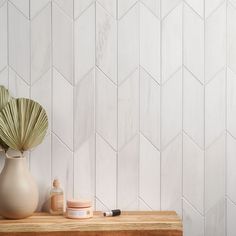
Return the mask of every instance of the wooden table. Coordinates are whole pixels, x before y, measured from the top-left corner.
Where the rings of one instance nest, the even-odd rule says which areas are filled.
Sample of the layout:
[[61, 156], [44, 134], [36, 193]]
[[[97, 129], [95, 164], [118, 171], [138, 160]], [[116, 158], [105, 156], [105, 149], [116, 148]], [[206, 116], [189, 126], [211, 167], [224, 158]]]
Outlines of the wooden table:
[[93, 218], [84, 220], [75, 220], [67, 219], [62, 216], [51, 216], [45, 213], [37, 213], [27, 219], [17, 220], [8, 220], [0, 218], [0, 236], [37, 236], [41, 235], [46, 236], [99, 236], [162, 236], [182, 236], [182, 224], [180, 219], [175, 212], [171, 211], [150, 211], [146, 212], [122, 212], [122, 215], [115, 217], [104, 217], [102, 213], [96, 212]]

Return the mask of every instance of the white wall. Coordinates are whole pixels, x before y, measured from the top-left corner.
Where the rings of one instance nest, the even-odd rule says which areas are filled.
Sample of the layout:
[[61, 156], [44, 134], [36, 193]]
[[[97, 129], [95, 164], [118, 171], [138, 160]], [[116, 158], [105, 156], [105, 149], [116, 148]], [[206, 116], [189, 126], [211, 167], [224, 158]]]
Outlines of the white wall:
[[43, 203], [52, 178], [58, 175], [66, 190], [81, 196], [94, 196], [96, 208], [102, 209], [119, 207], [124, 210], [145, 209], [175, 210], [183, 216], [186, 236], [225, 236], [235, 236], [236, 198], [236, 1], [208, 0], [185, 0], [129, 0], [79, 0], [0, 0], [0, 83], [6, 85], [14, 96], [30, 97], [40, 102], [47, 110], [50, 122], [50, 129], [43, 144], [30, 153], [29, 163], [31, 171], [37, 180], [40, 188], [40, 208]]

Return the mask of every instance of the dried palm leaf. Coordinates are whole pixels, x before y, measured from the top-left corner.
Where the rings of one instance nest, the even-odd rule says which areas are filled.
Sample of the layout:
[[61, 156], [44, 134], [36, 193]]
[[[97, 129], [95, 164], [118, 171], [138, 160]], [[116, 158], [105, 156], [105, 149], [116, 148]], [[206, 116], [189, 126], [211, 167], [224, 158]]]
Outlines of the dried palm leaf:
[[11, 97], [8, 90], [3, 86], [0, 86], [0, 111], [6, 106], [9, 101], [10, 101]]
[[[8, 90], [3, 86], [0, 86], [0, 111], [4, 108], [11, 99], [11, 97]], [[0, 137], [0, 149], [6, 150], [8, 147], [1, 139]]]
[[32, 100], [24, 98], [18, 98], [10, 101], [3, 109], [0, 114], [0, 136], [3, 141], [11, 148], [22, 152], [33, 148], [41, 143], [46, 134], [48, 126], [48, 120], [46, 112], [40, 104]]

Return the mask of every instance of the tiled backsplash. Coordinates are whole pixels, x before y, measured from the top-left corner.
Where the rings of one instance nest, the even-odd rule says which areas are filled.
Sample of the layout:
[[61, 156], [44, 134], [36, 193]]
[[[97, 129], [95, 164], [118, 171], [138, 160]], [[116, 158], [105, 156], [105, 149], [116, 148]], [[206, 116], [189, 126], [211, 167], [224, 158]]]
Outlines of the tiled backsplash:
[[40, 190], [40, 209], [43, 204], [52, 179], [56, 176], [60, 178], [66, 191], [82, 197], [93, 196], [97, 210], [119, 207], [124, 210], [160, 210], [176, 210], [184, 218], [185, 236], [214, 236], [236, 236], [236, 37], [236, 1], [210, 0], [108, 0], [8, 0], [0, 0], [0, 83], [6, 85], [14, 96], [30, 97], [38, 101], [46, 108], [50, 121], [50, 128], [43, 144], [30, 153], [29, 163], [31, 171], [37, 180]]

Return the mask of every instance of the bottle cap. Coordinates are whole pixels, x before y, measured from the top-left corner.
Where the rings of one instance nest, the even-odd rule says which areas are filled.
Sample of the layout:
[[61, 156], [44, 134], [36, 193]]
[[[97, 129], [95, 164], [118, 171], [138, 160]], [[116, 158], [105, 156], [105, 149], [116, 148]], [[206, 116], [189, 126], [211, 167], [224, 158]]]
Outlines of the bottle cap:
[[67, 207], [72, 208], [85, 208], [90, 207], [92, 206], [92, 202], [89, 200], [84, 200], [70, 199], [71, 200], [67, 200]]
[[60, 187], [60, 183], [58, 179], [54, 179], [53, 183], [53, 187], [57, 187], [56, 188]]

